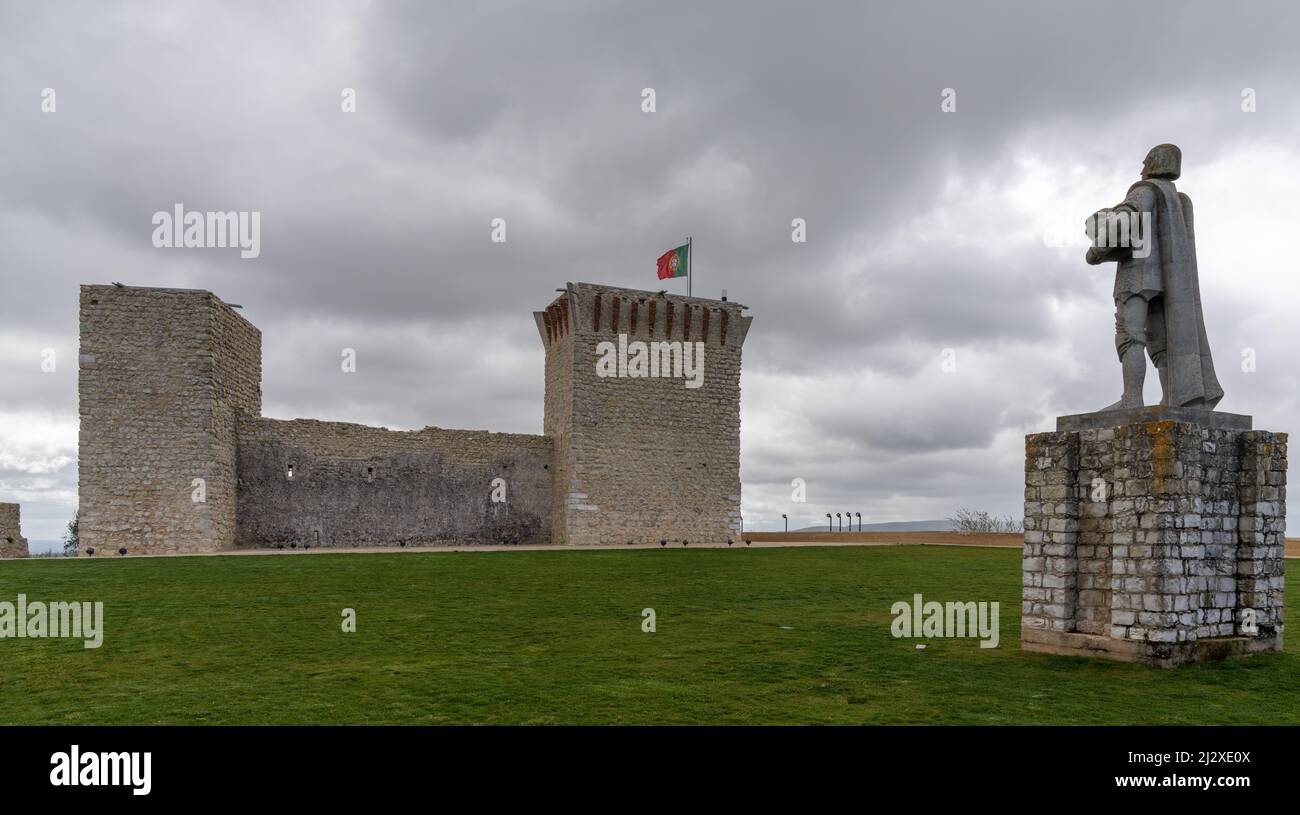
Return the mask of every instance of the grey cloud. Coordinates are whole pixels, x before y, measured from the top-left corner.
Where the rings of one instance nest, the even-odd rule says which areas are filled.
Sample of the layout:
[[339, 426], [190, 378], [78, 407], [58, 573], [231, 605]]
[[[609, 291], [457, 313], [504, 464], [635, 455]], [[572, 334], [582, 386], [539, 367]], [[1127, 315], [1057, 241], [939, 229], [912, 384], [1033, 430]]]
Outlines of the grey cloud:
[[[866, 254], [939, 202], [950, 178], [1007, 179], [1027, 141], [1058, 162], [1129, 173], [1154, 141], [1179, 140], [1188, 156], [1187, 179], [1246, 139], [1291, 150], [1297, 130], [1293, 33], [1300, 12], [1284, 3], [1100, 3], [1085, 8], [1018, 3], [620, 4], [232, 3], [217, 5], [54, 3], [0, 6], [0, 316], [7, 333], [75, 347], [76, 283], [96, 281], [204, 287], [240, 304], [265, 333], [267, 411], [411, 426], [434, 424], [535, 432], [541, 421], [541, 353], [529, 315], [569, 279], [658, 289], [653, 258], [688, 234], [696, 237], [699, 293], [727, 291], [756, 317], [746, 350], [746, 375], [809, 379], [808, 437], [830, 440], [857, 458], [811, 460], [808, 447], [744, 433], [742, 462], [753, 523], [779, 522], [767, 473], [827, 468], [847, 495], [871, 496], [877, 518], [894, 506], [947, 514], [952, 503], [1016, 512], [1016, 477], [987, 455], [1002, 434], [1113, 400], [1114, 373], [1104, 289], [1077, 260], [1030, 247], [987, 253], [937, 237], [888, 262]], [[1283, 430], [1300, 412], [1300, 390], [1286, 356], [1296, 337], [1288, 325], [1258, 336], [1250, 296], [1229, 294], [1206, 309], [1229, 396]], [[153, 250], [149, 216], [179, 201], [192, 209], [257, 209], [263, 212], [263, 257], [242, 262], [234, 252]], [[6, 345], [0, 421], [33, 407], [76, 418], [75, 390], [33, 376], [24, 349]], [[954, 383], [945, 398], [927, 368], [944, 346], [987, 359], [988, 382]], [[355, 380], [334, 375], [346, 334], [366, 352]], [[746, 380], [746, 428], [770, 422], [775, 399], [758, 399]], [[1260, 374], [1232, 372], [1237, 348], [1259, 347]], [[880, 379], [876, 411], [841, 382]], [[469, 338], [495, 357], [425, 353]], [[1260, 91], [1260, 113], [1244, 121], [1236, 105], [1242, 86]], [[488, 241], [490, 218], [508, 218], [508, 244]], [[790, 218], [808, 219], [809, 243], [790, 244]], [[57, 88], [59, 113], [39, 113], [39, 90]], [[942, 88], [958, 89], [958, 113], [939, 113]], [[339, 112], [341, 88], [357, 89], [358, 113]], [[656, 88], [658, 113], [640, 112], [641, 88]], [[1079, 306], [1066, 316], [1046, 307], [1054, 299]], [[905, 454], [910, 449], [927, 462], [928, 475]]]

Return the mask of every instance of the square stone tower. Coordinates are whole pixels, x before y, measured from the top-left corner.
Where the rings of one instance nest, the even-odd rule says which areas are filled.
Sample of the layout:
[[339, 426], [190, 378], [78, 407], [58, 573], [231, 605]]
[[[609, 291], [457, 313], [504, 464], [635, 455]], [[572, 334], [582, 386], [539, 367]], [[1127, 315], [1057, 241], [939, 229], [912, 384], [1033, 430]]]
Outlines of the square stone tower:
[[554, 543], [580, 545], [673, 542], [721, 543], [740, 534], [739, 413], [741, 351], [751, 320], [738, 303], [571, 282], [562, 294], [535, 317], [546, 351], [544, 433], [554, 438], [556, 471], [553, 478], [552, 529]]
[[259, 330], [209, 291], [85, 285], [80, 288], [79, 433], [79, 532], [82, 551], [92, 547], [106, 555], [124, 546], [132, 553], [210, 551], [234, 548], [236, 529], [236, 415], [241, 412], [257, 416], [261, 410], [261, 338]]

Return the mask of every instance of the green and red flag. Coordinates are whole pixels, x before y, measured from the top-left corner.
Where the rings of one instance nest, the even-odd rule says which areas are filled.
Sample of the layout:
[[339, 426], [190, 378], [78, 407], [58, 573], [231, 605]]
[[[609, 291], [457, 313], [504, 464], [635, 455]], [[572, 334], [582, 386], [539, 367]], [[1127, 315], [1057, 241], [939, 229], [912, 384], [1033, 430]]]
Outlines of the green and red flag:
[[666, 252], [657, 259], [658, 279], [665, 279], [689, 276], [689, 243]]

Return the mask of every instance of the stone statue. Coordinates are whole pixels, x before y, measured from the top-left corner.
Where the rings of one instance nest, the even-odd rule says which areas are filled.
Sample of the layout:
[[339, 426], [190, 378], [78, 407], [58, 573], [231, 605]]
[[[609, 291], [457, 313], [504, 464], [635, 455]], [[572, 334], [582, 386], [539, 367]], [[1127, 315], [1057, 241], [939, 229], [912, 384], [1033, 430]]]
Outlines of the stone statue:
[[1148, 352], [1160, 378], [1163, 394], [1162, 405], [1212, 410], [1223, 396], [1214, 369], [1203, 320], [1195, 249], [1192, 204], [1187, 194], [1178, 192], [1173, 182], [1180, 176], [1181, 150], [1171, 143], [1154, 146], [1143, 162], [1142, 178], [1130, 187], [1124, 201], [1112, 208], [1100, 210], [1088, 220], [1087, 232], [1093, 240], [1085, 258], [1090, 265], [1118, 261], [1114, 294], [1116, 309], [1116, 346], [1123, 372], [1123, 396], [1104, 410], [1143, 408], [1143, 387], [1146, 371], [1144, 353]]

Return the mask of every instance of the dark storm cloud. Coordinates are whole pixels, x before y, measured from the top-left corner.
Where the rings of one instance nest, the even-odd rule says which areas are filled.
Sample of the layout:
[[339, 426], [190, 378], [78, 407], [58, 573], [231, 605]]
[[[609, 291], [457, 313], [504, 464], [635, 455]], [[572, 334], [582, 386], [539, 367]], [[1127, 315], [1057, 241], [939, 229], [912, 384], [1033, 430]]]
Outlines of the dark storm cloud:
[[[747, 303], [756, 319], [746, 348], [743, 456], [747, 509], [756, 524], [780, 518], [775, 485], [820, 467], [838, 497], [871, 500], [875, 516], [950, 513], [954, 503], [1017, 511], [1015, 436], [1112, 400], [1116, 385], [1106, 275], [1025, 235], [1031, 215], [1082, 178], [1117, 175], [1096, 200], [1078, 201], [1074, 221], [1122, 196], [1147, 146], [1172, 139], [1184, 147], [1186, 184], [1207, 183], [1197, 169], [1231, 165], [1243, 143], [1290, 154], [1298, 132], [1294, 10], [1285, 4], [1131, 3], [1074, 4], [830, 3], [807, 4], [479, 3], [72, 4], [0, 5], [0, 268], [6, 444], [35, 448], [54, 431], [11, 429], [34, 410], [76, 428], [75, 366], [39, 373], [42, 348], [75, 355], [77, 282], [205, 287], [244, 307], [265, 334], [265, 402], [270, 415], [539, 432], [542, 352], [529, 315], [569, 279], [657, 289], [652, 259], [689, 234], [697, 245], [697, 290]], [[1207, 266], [1207, 317], [1229, 395], [1283, 429], [1300, 411], [1288, 324], [1262, 332], [1251, 294], [1216, 284]], [[190, 209], [262, 211], [262, 256], [253, 262], [227, 250], [167, 251], [150, 246], [150, 215], [181, 201]], [[1084, 174], [1054, 178], [1042, 193], [1027, 157]], [[1247, 345], [1265, 361], [1253, 379], [1232, 367]], [[36, 502], [17, 467], [0, 493]], [[1240, 113], [1241, 88], [1259, 90], [1259, 114]], [[358, 374], [338, 372], [342, 347], [358, 349]], [[489, 242], [489, 221], [507, 218], [508, 243]], [[1274, 254], [1233, 272], [1257, 282]], [[42, 88], [58, 91], [58, 113], [39, 112]], [[807, 219], [808, 243], [790, 243], [793, 217]], [[957, 113], [940, 113], [940, 90], [957, 89]], [[339, 111], [341, 89], [356, 89], [357, 113]], [[657, 113], [640, 111], [644, 87], [656, 89]], [[955, 349], [958, 371], [940, 372], [940, 353]], [[1000, 223], [988, 208], [1016, 206]], [[1198, 201], [1198, 218], [1218, 215]]]

